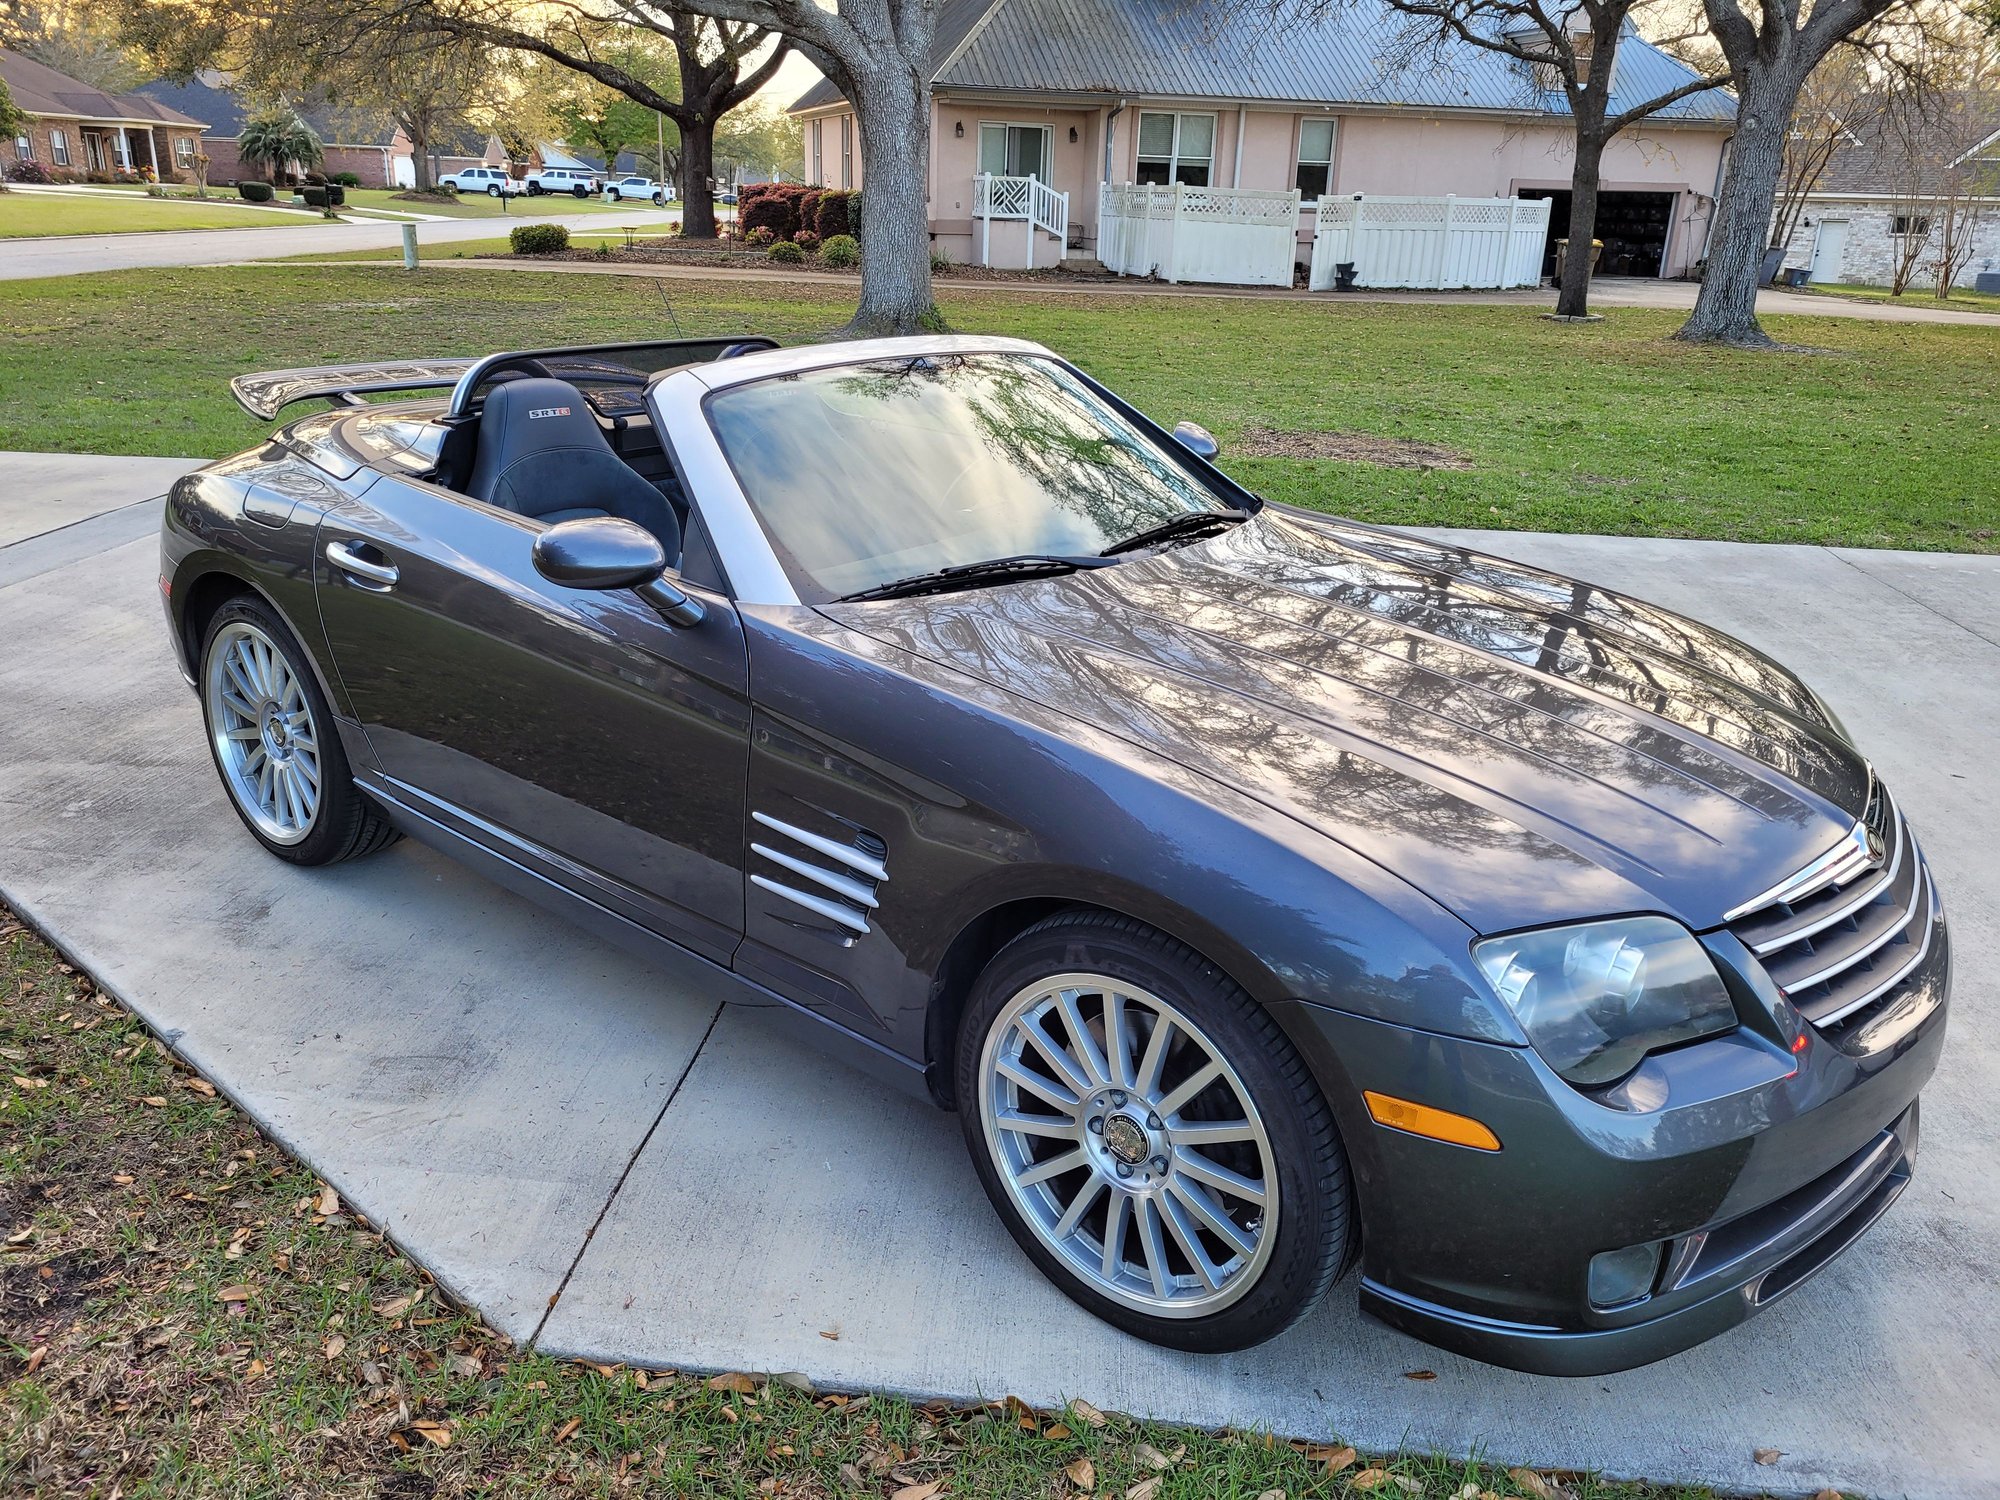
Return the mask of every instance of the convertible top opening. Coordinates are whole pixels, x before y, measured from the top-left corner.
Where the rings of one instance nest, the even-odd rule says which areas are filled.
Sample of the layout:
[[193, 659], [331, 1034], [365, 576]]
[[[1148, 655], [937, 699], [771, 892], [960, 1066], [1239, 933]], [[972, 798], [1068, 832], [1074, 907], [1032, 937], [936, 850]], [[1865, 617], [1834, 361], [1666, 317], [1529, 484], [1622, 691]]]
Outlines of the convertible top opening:
[[546, 374], [586, 388], [594, 386], [593, 401], [607, 415], [640, 408], [644, 382], [662, 371], [779, 346], [767, 336], [742, 334], [689, 339], [661, 340], [503, 352], [476, 358], [393, 361], [297, 368], [241, 374], [230, 381], [231, 394], [251, 416], [269, 422], [290, 405], [321, 398], [338, 405], [362, 406], [368, 394], [448, 389], [453, 392], [447, 418], [472, 413], [491, 384], [520, 376], [523, 361], [537, 363]]

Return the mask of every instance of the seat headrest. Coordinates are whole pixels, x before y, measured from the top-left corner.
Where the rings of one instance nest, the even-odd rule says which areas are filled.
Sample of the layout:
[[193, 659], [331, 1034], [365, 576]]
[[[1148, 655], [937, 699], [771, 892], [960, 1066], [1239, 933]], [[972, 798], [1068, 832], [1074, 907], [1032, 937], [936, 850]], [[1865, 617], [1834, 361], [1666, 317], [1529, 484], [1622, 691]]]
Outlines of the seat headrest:
[[481, 417], [482, 441], [499, 426], [510, 430], [509, 457], [551, 447], [605, 446], [606, 441], [593, 412], [580, 391], [571, 383], [553, 378], [531, 377], [504, 381], [490, 388], [485, 395]]

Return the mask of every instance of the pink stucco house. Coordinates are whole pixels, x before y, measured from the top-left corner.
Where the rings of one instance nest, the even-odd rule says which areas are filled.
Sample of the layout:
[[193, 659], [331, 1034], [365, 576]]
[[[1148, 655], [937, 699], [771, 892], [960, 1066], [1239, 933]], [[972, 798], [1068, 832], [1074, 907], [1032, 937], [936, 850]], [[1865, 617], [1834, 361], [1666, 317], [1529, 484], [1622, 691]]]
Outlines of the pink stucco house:
[[[1002, 238], [982, 218], [978, 175], [1033, 180], [1067, 197], [1064, 231], [1042, 228], [1034, 264], [1097, 253], [1099, 184], [1180, 183], [1192, 188], [1300, 190], [1300, 261], [1312, 238], [1316, 200], [1331, 194], [1554, 198], [1550, 238], [1564, 232], [1571, 162], [1565, 100], [1524, 64], [1466, 45], [1399, 66], [1395, 14], [1368, 4], [1331, 6], [1314, 22], [1278, 21], [1228, 0], [946, 0], [934, 55], [929, 180], [932, 239], [955, 260], [1019, 265], [1027, 243], [1019, 228]], [[1693, 95], [1631, 130], [1606, 153], [1599, 225], [1603, 275], [1676, 276], [1702, 256], [1734, 118], [1734, 99], [1720, 90]], [[854, 112], [832, 84], [823, 81], [792, 106], [804, 124], [806, 177], [831, 186], [864, 186]], [[1650, 98], [1693, 76], [1683, 65], [1633, 35], [1621, 42], [1613, 101]]]

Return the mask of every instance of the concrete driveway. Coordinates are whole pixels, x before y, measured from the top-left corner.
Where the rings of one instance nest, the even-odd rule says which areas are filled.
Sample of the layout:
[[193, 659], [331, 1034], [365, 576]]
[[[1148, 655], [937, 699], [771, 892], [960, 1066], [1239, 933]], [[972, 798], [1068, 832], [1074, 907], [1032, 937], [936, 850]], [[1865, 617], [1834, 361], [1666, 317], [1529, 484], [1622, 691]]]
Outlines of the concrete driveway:
[[[75, 459], [66, 481], [111, 508], [64, 528], [0, 543], [0, 892], [497, 1327], [554, 1351], [661, 1367], [805, 1370], [823, 1385], [966, 1397], [1087, 1398], [1104, 1406], [1208, 1425], [1257, 1425], [1379, 1449], [1411, 1446], [1784, 1494], [1839, 1488], [1929, 1500], [2000, 1496], [2000, 1127], [1989, 1101], [2000, 1009], [2000, 801], [1991, 751], [2000, 731], [2000, 558], [1487, 533], [1474, 541], [1700, 612], [1803, 667], [1866, 743], [1922, 832], [1953, 914], [1959, 973], [1952, 1041], [1925, 1103], [1925, 1149], [1912, 1189], [1854, 1250], [1793, 1296], [1709, 1345], [1639, 1372], [1564, 1383], [1459, 1361], [1359, 1319], [1351, 1279], [1304, 1325], [1260, 1350], [1208, 1360], [1157, 1350], [1114, 1333], [1057, 1297], [1018, 1253], [978, 1192], [951, 1119], [892, 1096], [778, 1035], [767, 1012], [723, 1007], [695, 981], [642, 966], [412, 844], [333, 871], [298, 871], [260, 853], [227, 810], [202, 747], [198, 709], [169, 662], [157, 599], [152, 505], [162, 473]], [[0, 496], [18, 490], [27, 464], [69, 466], [0, 456]], [[1562, 1224], [1522, 1221], [1521, 1235], [1561, 1234]]]
[[[0, 279], [26, 279], [148, 267], [230, 264], [250, 260], [399, 247], [403, 225], [392, 221], [352, 221], [239, 229], [183, 230], [0, 240]], [[629, 214], [610, 213], [562, 214], [551, 206], [559, 200], [522, 200], [504, 217], [431, 221], [416, 225], [420, 248], [464, 241], [503, 238], [514, 225], [526, 222], [559, 222], [578, 232], [594, 229], [613, 238], [621, 224], [655, 228], [680, 221], [679, 209], [634, 208]]]

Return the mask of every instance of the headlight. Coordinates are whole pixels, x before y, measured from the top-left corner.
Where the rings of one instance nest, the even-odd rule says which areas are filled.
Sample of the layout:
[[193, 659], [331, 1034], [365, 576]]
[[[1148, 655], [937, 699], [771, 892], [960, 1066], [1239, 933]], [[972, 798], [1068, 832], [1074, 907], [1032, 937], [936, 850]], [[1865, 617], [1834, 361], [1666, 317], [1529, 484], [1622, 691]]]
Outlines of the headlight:
[[1587, 1088], [1609, 1084], [1625, 1076], [1650, 1052], [1696, 1038], [1729, 1031], [1738, 1024], [1735, 1009], [1708, 954], [1685, 928], [1664, 917], [1644, 916], [1572, 925], [1484, 940], [1473, 945], [1473, 958], [1499, 997], [1512, 1009], [1537, 1051], [1570, 1083]]

